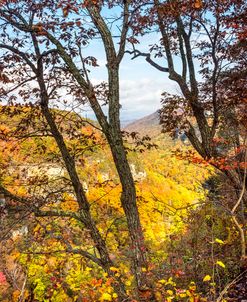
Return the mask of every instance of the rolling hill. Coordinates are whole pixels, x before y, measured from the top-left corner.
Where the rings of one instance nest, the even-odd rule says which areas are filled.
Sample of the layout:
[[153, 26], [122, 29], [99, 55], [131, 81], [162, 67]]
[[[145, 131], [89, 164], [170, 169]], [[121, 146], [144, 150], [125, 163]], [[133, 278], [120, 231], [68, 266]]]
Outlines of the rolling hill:
[[128, 132], [137, 132], [141, 135], [143, 136], [146, 135], [151, 136], [149, 137], [154, 138], [160, 135], [162, 129], [160, 124], [159, 123], [159, 114], [157, 110], [156, 112], [137, 120], [125, 126], [123, 130], [127, 131]]

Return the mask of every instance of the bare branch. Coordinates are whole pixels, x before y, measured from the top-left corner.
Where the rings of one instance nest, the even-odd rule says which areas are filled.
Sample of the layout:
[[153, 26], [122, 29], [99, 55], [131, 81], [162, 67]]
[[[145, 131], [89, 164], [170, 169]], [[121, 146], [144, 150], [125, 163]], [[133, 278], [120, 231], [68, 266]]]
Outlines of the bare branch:
[[15, 86], [11, 88], [7, 91], [4, 91], [1, 95], [0, 93], [0, 97], [4, 97], [3, 96], [8, 94], [14, 91], [23, 85], [36, 79], [36, 76], [34, 76], [30, 78], [23, 81]]
[[50, 49], [50, 50], [43, 52], [38, 59], [38, 61], [42, 59], [44, 57], [52, 53], [58, 53], [58, 50], [56, 49]]
[[[234, 214], [236, 210], [240, 204], [242, 200], [246, 189], [246, 185], [247, 171], [247, 167], [245, 164], [244, 175], [243, 180], [243, 184], [241, 192], [238, 200], [233, 208], [232, 207], [231, 214]], [[245, 156], [244, 161], [246, 164], [247, 160], [247, 149], [245, 152]]]
[[98, 29], [101, 36], [103, 42], [105, 46], [105, 50], [107, 58], [108, 64], [111, 62], [112, 63], [113, 58], [115, 61], [117, 56], [116, 53], [115, 48], [111, 33], [108, 27], [103, 18], [94, 4], [90, 5], [88, 5], [87, 9], [90, 15], [92, 20], [96, 27]]
[[[44, 200], [39, 200], [38, 202], [36, 199], [34, 204], [34, 200], [30, 199], [31, 198], [20, 197], [14, 194], [13, 194], [2, 186], [0, 186], [0, 193], [4, 194], [4, 196], [20, 203], [26, 206], [26, 207], [20, 209], [30, 209], [30, 213], [32, 213], [33, 212], [35, 216], [40, 217], [66, 217], [75, 219], [84, 223], [84, 221], [80, 216], [75, 213], [71, 212], [65, 212], [61, 210], [53, 210], [43, 211], [39, 209], [38, 205], [42, 206], [44, 202]], [[19, 209], [17, 205], [13, 208]]]
[[229, 288], [230, 290], [230, 287], [240, 281], [243, 276], [247, 273], [247, 270], [245, 270], [240, 274], [232, 281], [225, 286], [225, 287], [220, 293], [216, 301], [217, 302], [222, 302], [222, 298], [223, 300], [225, 293], [226, 295]]
[[27, 198], [17, 196], [13, 194], [1, 185], [0, 186], [0, 193], [1, 193], [6, 197], [18, 202], [22, 204], [30, 204], [30, 200]]
[[64, 217], [71, 218], [75, 219], [84, 223], [84, 221], [80, 216], [75, 213], [71, 212], [65, 212], [61, 210], [49, 210], [45, 211], [43, 210], [35, 209], [34, 212], [35, 216], [38, 217]]
[[187, 64], [186, 55], [184, 49], [184, 44], [182, 36], [181, 29], [178, 22], [177, 23], [178, 33], [179, 47], [181, 56], [182, 66], [182, 77], [184, 81], [186, 81], [187, 69]]
[[129, 27], [129, 10], [130, 0], [126, 0], [124, 4], [123, 21], [122, 29], [121, 33], [119, 50], [117, 56], [118, 65], [120, 63], [123, 57], [125, 52], [126, 40]]
[[100, 266], [102, 266], [103, 265], [101, 260], [90, 253], [81, 249], [75, 249], [70, 246], [66, 249], [62, 250], [57, 250], [46, 252], [42, 251], [38, 252], [22, 252], [22, 254], [35, 255], [50, 255], [59, 253], [60, 254], [64, 253], [66, 254], [70, 253], [71, 254], [77, 254], [81, 255], [86, 258], [92, 261]]
[[140, 56], [147, 58], [145, 60], [151, 65], [157, 69], [163, 72], [169, 72], [169, 68], [163, 67], [158, 64], [151, 59], [151, 55], [149, 53], [145, 53], [141, 52], [140, 51], [135, 49], [136, 50], [130, 51], [125, 51], [125, 53], [128, 53], [135, 56], [132, 57], [132, 60]]

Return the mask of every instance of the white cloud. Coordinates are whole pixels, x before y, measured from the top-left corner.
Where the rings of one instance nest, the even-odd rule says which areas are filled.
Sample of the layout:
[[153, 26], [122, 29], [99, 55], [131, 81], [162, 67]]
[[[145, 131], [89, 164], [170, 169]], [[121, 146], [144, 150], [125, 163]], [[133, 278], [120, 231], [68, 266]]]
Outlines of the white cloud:
[[[179, 91], [178, 86], [174, 82], [170, 81], [165, 77], [161, 78], [144, 77], [137, 80], [131, 79], [124, 79], [120, 81], [120, 102], [122, 106], [121, 111], [121, 120], [124, 121], [137, 119], [150, 114], [161, 108], [161, 95], [164, 91], [177, 94]], [[87, 109], [87, 116], [93, 118], [94, 115], [89, 106]], [[102, 81], [95, 79], [93, 81], [96, 85]]]
[[120, 92], [121, 90], [120, 98], [120, 102], [122, 106], [122, 111], [121, 115], [123, 120], [128, 119], [138, 118], [154, 112], [160, 108], [161, 93], [165, 91], [172, 93], [177, 93], [177, 86], [170, 81], [160, 78], [157, 79], [153, 78], [142, 78], [136, 81], [132, 80], [122, 80], [120, 83]]

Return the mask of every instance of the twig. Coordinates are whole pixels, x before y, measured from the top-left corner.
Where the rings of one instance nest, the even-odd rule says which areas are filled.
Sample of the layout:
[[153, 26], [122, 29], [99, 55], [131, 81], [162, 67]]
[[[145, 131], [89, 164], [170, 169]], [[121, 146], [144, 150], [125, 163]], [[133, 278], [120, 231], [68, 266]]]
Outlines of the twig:
[[243, 272], [239, 275], [231, 282], [225, 286], [225, 288], [221, 292], [219, 296], [216, 301], [217, 302], [221, 302], [224, 297], [224, 296], [227, 292], [230, 287], [241, 279], [241, 278], [247, 271], [246, 269], [244, 272]]
[[22, 302], [23, 300], [24, 293], [27, 279], [27, 275], [26, 274], [22, 287], [21, 292], [18, 299], [18, 302]]
[[[239, 205], [240, 204], [245, 192], [246, 181], [247, 171], [247, 166], [245, 165], [244, 173], [243, 184], [242, 190], [241, 193], [237, 202], [233, 208], [231, 212], [232, 214], [233, 215]], [[247, 160], [247, 148], [245, 152], [245, 157], [244, 161], [246, 164]]]
[[[246, 259], [246, 242], [244, 229], [241, 226], [236, 217], [235, 212], [237, 208], [240, 204], [244, 195], [245, 191], [246, 181], [247, 167], [245, 166], [244, 174], [242, 191], [241, 192], [239, 198], [237, 202], [231, 211], [232, 219], [239, 231], [241, 240], [241, 259], [244, 260]], [[247, 156], [247, 149], [245, 152], [245, 162], [246, 164]]]

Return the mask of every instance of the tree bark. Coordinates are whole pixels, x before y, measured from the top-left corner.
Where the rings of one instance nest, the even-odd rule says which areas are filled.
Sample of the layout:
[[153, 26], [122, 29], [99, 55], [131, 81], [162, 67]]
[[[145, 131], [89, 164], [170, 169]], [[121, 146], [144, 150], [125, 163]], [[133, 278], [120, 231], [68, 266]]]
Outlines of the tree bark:
[[[139, 215], [138, 208], [136, 200], [136, 192], [134, 180], [132, 175], [123, 142], [121, 134], [114, 133], [114, 135], [109, 135], [108, 140], [117, 171], [119, 176], [122, 187], [121, 200], [121, 204], [125, 213], [126, 218], [128, 227], [129, 234], [131, 242], [131, 246], [133, 270], [137, 287], [139, 299], [141, 301], [156, 301], [151, 282], [147, 277], [147, 273], [146, 272], [148, 268], [147, 254], [146, 250], [144, 237]], [[149, 296], [148, 294], [147, 297], [142, 297], [142, 292], [149, 292]]]
[[[109, 268], [115, 265], [110, 258], [109, 254], [108, 249], [105, 242], [100, 234], [98, 229], [91, 215], [90, 210], [90, 206], [85, 195], [84, 191], [78, 176], [73, 158], [70, 155], [68, 151], [62, 136], [57, 127], [51, 113], [47, 107], [42, 106], [42, 111], [51, 129], [54, 138], [59, 148], [63, 158], [65, 165], [70, 177], [80, 209], [80, 213], [81, 219], [87, 229], [90, 231], [91, 237], [99, 253], [103, 269], [111, 276], [115, 279], [114, 274]], [[119, 278], [114, 284], [114, 288], [118, 295], [119, 301], [122, 301], [127, 298], [127, 296], [123, 282]]]

